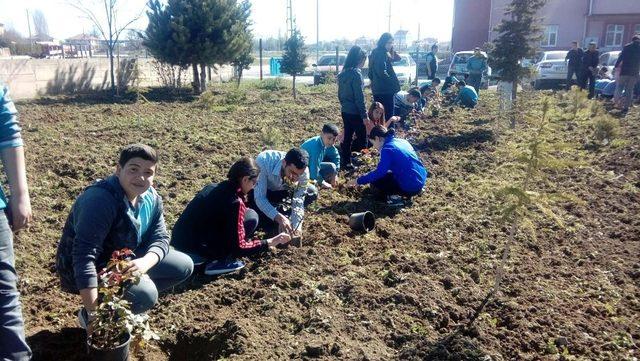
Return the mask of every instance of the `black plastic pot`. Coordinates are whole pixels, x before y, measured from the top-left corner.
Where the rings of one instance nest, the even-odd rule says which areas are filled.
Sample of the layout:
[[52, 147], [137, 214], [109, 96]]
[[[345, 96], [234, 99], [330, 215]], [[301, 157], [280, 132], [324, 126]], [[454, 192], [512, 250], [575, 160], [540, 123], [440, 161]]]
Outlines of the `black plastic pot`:
[[91, 345], [88, 338], [87, 343], [87, 348], [88, 354], [90, 359], [94, 361], [127, 361], [129, 358], [129, 346], [131, 341], [131, 337], [128, 333], [125, 340], [122, 344], [111, 349], [103, 349], [97, 348]]
[[353, 230], [358, 231], [362, 231], [367, 232], [373, 230], [375, 226], [375, 215], [369, 211], [364, 212], [351, 214], [349, 220], [349, 225]]

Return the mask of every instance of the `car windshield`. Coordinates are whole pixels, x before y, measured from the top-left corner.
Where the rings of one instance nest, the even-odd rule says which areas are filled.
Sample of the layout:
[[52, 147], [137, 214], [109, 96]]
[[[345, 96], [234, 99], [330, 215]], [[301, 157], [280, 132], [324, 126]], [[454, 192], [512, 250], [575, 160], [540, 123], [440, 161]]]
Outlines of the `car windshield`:
[[615, 66], [615, 64], [618, 58], [619, 54], [620, 53], [612, 53], [609, 55], [609, 59], [607, 65], [610, 66]]
[[[336, 64], [336, 57], [334, 56], [325, 56], [320, 58], [317, 65], [320, 66], [331, 66]], [[345, 56], [339, 56], [340, 65], [343, 65], [345, 60]]]
[[456, 54], [453, 62], [455, 64], [466, 64], [471, 54]]
[[545, 60], [564, 60], [566, 56], [566, 53], [562, 52], [557, 53], [555, 52], [553, 53], [546, 53]]
[[404, 57], [403, 56], [400, 60], [393, 62], [393, 65], [396, 66], [408, 66], [408, 58]]

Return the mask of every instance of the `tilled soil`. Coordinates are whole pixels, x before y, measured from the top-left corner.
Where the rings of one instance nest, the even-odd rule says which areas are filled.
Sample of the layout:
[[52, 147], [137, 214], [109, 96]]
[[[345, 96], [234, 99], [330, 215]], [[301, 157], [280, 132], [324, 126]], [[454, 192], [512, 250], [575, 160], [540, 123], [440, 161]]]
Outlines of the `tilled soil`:
[[[559, 220], [532, 207], [529, 212], [530, 226], [520, 228], [508, 262], [503, 289], [472, 327], [445, 346], [440, 341], [470, 317], [489, 289], [506, 239], [508, 225], [499, 219], [500, 199], [494, 195], [502, 186], [519, 182], [523, 172], [507, 167], [532, 133], [528, 123], [520, 121], [513, 131], [499, 115], [494, 95], [485, 91], [478, 109], [443, 111], [439, 118], [422, 120], [408, 135], [431, 174], [424, 194], [413, 199], [412, 206], [395, 210], [375, 201], [367, 190], [338, 189], [321, 191], [320, 200], [307, 211], [303, 244], [247, 261], [247, 267], [235, 276], [216, 278], [196, 275], [173, 293], [164, 295], [151, 313], [152, 325], [163, 339], [138, 357], [151, 360], [235, 359], [258, 360], [274, 359], [531, 360], [579, 359], [600, 360], [631, 360], [639, 355], [637, 343], [640, 338], [640, 244], [639, 197], [640, 182], [639, 113], [637, 108], [621, 121], [620, 136], [608, 146], [594, 146], [590, 121], [563, 122], [550, 136], [550, 142], [567, 142], [570, 150], [559, 153], [573, 162], [569, 167], [544, 170], [532, 183], [532, 191], [557, 195], [548, 207]], [[33, 227], [15, 240], [27, 334], [37, 360], [83, 360], [84, 333], [74, 325], [80, 297], [61, 293], [54, 269], [55, 250], [64, 221], [76, 196], [94, 180], [112, 173], [121, 146], [142, 140], [159, 149], [161, 160], [155, 186], [164, 198], [167, 223], [171, 227], [188, 201], [208, 182], [221, 180], [232, 162], [242, 155], [256, 155], [269, 142], [285, 150], [317, 132], [325, 121], [341, 124], [335, 87], [304, 88], [296, 102], [286, 90], [272, 91], [249, 87], [238, 92], [227, 86], [216, 88], [208, 103], [185, 98], [147, 96], [148, 102], [103, 104], [90, 97], [42, 100], [18, 104], [27, 154], [29, 180], [35, 217]], [[348, 214], [371, 209], [377, 216], [376, 230], [364, 234], [351, 231], [347, 224]], [[523, 110], [533, 115], [541, 96], [528, 94]], [[556, 117], [563, 117], [564, 109], [558, 107]]]

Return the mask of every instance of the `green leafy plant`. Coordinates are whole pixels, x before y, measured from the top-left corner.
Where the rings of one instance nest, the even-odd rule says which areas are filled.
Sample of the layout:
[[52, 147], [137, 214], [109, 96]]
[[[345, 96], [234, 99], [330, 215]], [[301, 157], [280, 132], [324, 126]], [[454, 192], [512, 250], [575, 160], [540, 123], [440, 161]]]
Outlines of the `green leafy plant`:
[[594, 137], [596, 141], [603, 145], [608, 145], [618, 136], [619, 132], [620, 125], [618, 120], [606, 115], [598, 116], [594, 121]]
[[143, 347], [152, 339], [158, 340], [159, 336], [151, 330], [148, 321], [148, 315], [142, 314], [135, 315], [131, 311], [131, 303], [124, 298], [127, 287], [134, 284], [138, 284], [142, 275], [138, 273], [127, 272], [130, 260], [134, 255], [130, 249], [121, 249], [113, 252], [108, 264], [98, 275], [99, 279], [98, 292], [98, 306], [95, 313], [95, 317], [90, 324], [91, 331], [88, 337], [88, 343], [97, 349], [108, 349], [119, 345], [126, 341], [129, 334], [132, 339], [132, 349], [137, 350]]

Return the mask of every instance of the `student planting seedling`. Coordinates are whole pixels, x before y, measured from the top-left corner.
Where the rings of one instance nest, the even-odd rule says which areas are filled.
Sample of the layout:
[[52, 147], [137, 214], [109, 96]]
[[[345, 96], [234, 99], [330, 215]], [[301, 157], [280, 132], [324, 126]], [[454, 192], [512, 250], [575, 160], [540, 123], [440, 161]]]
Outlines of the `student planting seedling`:
[[475, 108], [478, 102], [478, 95], [475, 90], [472, 86], [466, 84], [465, 81], [459, 81], [457, 84], [458, 90], [458, 94], [454, 102], [454, 103], [459, 105], [465, 108]]
[[404, 122], [409, 114], [416, 112], [416, 103], [420, 100], [421, 96], [420, 92], [417, 88], [413, 88], [408, 91], [400, 91], [395, 95], [394, 110], [394, 116], [398, 116], [400, 118], [400, 122]]
[[300, 147], [308, 153], [309, 159], [309, 164], [308, 164], [310, 179], [319, 183], [326, 188], [330, 188], [336, 186], [338, 179], [338, 171], [340, 168], [340, 156], [335, 144], [339, 132], [338, 127], [333, 124], [325, 124], [322, 129], [321, 135], [306, 140]]

